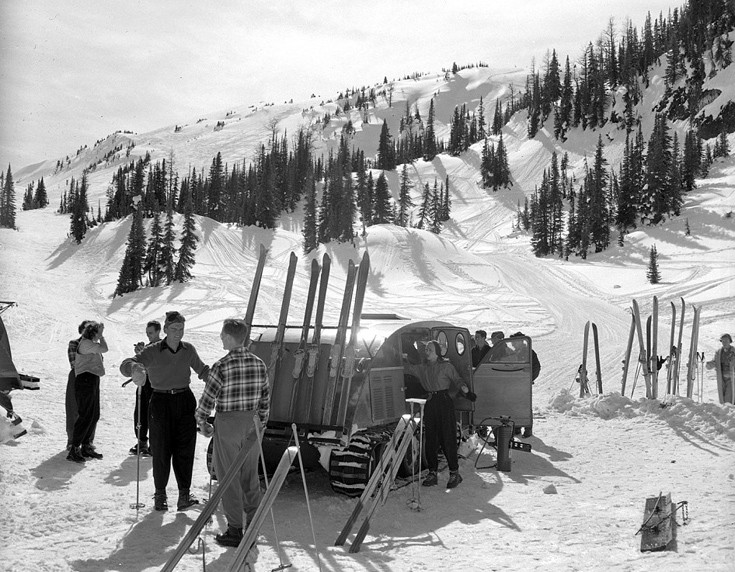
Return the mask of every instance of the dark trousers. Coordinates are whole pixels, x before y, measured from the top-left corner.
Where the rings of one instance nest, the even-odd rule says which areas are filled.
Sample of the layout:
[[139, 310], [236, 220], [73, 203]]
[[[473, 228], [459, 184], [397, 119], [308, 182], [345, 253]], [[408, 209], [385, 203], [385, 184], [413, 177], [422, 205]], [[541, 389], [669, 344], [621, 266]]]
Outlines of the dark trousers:
[[426, 454], [429, 470], [437, 471], [438, 465], [438, 453], [440, 445], [444, 452], [450, 471], [458, 470], [456, 419], [453, 401], [447, 392], [434, 393], [425, 405], [424, 420]]
[[[133, 422], [134, 432], [141, 441], [147, 441], [149, 430], [149, 404], [153, 391], [148, 379], [145, 383], [141, 388], [139, 393], [136, 389], [136, 402], [133, 417]], [[140, 408], [140, 431], [138, 435], [138, 418]]]
[[97, 423], [100, 417], [100, 397], [99, 393], [100, 377], [87, 371], [76, 376], [75, 383], [75, 393], [78, 416], [74, 424], [72, 444], [76, 446], [81, 445], [89, 445], [93, 438]]
[[67, 445], [71, 445], [73, 441], [74, 426], [78, 416], [78, 414], [75, 391], [75, 378], [76, 378], [74, 369], [72, 367], [68, 375], [65, 397], [66, 426], [67, 438]]
[[196, 423], [194, 414], [197, 403], [192, 391], [188, 390], [180, 393], [172, 394], [153, 392], [149, 405], [149, 425], [154, 483], [156, 489], [165, 489], [168, 483], [172, 465], [179, 490], [188, 490], [191, 484], [196, 442]]

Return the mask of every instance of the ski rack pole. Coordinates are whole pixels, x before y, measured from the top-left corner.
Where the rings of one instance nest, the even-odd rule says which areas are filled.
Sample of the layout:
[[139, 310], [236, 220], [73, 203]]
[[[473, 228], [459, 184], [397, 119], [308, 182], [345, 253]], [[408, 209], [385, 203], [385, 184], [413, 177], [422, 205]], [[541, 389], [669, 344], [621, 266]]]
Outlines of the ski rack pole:
[[[418, 459], [419, 475], [421, 474], [421, 464], [423, 460], [423, 422], [425, 405], [427, 400], [420, 398], [410, 398], [405, 401], [410, 403], [411, 417], [415, 423], [415, 406], [418, 405], [420, 417], [419, 434], [419, 455]], [[412, 458], [412, 498], [408, 500], [409, 507], [413, 510], [418, 511], [422, 510], [420, 495], [421, 486], [418, 483], [415, 472], [416, 466], [416, 460]]]
[[297, 427], [295, 423], [292, 423], [291, 428], [292, 428], [292, 432], [298, 453], [298, 457], [302, 481], [304, 489], [306, 503], [312, 534], [317, 561], [320, 572], [322, 570], [320, 557], [316, 539], [310, 502], [307, 485], [300, 443], [299, 441]]

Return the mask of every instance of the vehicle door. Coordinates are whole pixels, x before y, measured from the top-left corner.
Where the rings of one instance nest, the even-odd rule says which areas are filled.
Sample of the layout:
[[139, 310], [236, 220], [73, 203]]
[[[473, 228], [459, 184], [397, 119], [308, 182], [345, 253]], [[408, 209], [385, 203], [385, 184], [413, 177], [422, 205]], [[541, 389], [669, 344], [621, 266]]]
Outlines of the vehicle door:
[[501, 416], [510, 417], [518, 427], [531, 425], [532, 419], [532, 397], [531, 390], [532, 378], [531, 339], [527, 337], [515, 337], [502, 340], [488, 352], [473, 373], [474, 386], [477, 399], [475, 403], [474, 425], [499, 425]]

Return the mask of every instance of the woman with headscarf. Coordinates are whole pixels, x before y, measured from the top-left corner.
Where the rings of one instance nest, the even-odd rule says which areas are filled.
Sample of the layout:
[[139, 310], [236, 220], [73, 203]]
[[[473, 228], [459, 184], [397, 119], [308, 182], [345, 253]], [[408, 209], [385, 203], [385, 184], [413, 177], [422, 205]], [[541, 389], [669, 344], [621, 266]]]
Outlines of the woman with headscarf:
[[78, 416], [74, 424], [71, 448], [67, 457], [68, 460], [79, 463], [85, 462], [86, 458], [102, 459], [103, 455], [97, 452], [91, 444], [100, 415], [100, 379], [105, 373], [102, 354], [109, 350], [103, 334], [104, 324], [90, 321], [85, 324], [77, 349], [74, 362], [75, 382], [75, 395], [78, 412]]
[[456, 417], [452, 396], [459, 391], [469, 398], [473, 396], [466, 384], [452, 364], [442, 356], [441, 347], [438, 341], [432, 340], [425, 344], [425, 363], [409, 366], [414, 374], [419, 378], [427, 399], [424, 412], [423, 424], [426, 438], [425, 447], [429, 471], [427, 477], [422, 481], [423, 486], [437, 486], [438, 454], [440, 446], [444, 452], [450, 472], [447, 488], [455, 488], [463, 481], [459, 473], [457, 450]]

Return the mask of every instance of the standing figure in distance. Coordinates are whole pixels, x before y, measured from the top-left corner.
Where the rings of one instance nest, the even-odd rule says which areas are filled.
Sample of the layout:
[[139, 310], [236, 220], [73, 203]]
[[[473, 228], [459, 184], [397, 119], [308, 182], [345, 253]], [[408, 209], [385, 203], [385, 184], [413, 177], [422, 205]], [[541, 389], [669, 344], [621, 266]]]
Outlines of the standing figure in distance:
[[735, 350], [732, 345], [732, 337], [727, 332], [720, 337], [720, 341], [722, 345], [715, 353], [713, 360], [707, 363], [707, 369], [715, 369], [717, 380], [718, 399], [720, 403], [735, 403], [733, 383], [735, 379]]
[[[75, 361], [79, 344], [82, 338], [81, 337], [85, 327], [89, 320], [83, 320], [78, 327], [78, 333], [80, 337], [73, 339], [68, 342], [67, 354], [70, 367], [67, 382], [65, 397], [66, 430], [67, 436], [67, 452], [72, 446], [74, 425], [78, 416], [75, 392]], [[94, 434], [91, 441], [93, 443]]]
[[[137, 437], [137, 443], [129, 450], [130, 454], [135, 455], [138, 453], [138, 446], [140, 446], [140, 453], [146, 456], [150, 456], [150, 449], [148, 443], [149, 421], [148, 416], [149, 404], [153, 391], [147, 375], [146, 380], [140, 391], [136, 391], [136, 402], [133, 415], [134, 431]], [[135, 351], [136, 355], [140, 353], [144, 347], [160, 341], [161, 324], [156, 320], [152, 320], [147, 323], [145, 332], [148, 339], [148, 343], [139, 342], [135, 346]], [[138, 430], [138, 421], [140, 418], [140, 427]]]
[[75, 380], [74, 384], [78, 416], [75, 422], [71, 447], [67, 459], [74, 462], [81, 463], [87, 458], [102, 459], [103, 455], [95, 451], [91, 444], [100, 415], [100, 379], [105, 373], [102, 354], [109, 350], [103, 334], [105, 324], [89, 321], [85, 326], [80, 339], [74, 362]]
[[[265, 428], [268, 419], [270, 406], [270, 391], [266, 364], [248, 350], [249, 328], [243, 319], [225, 319], [220, 336], [223, 348], [229, 352], [210, 368], [204, 390], [195, 413], [197, 422], [203, 434], [213, 436], [213, 463], [217, 476], [226, 474], [240, 451], [244, 448], [249, 449], [239, 473], [227, 488], [222, 498], [222, 505], [228, 526], [223, 534], [216, 535], [215, 539], [220, 545], [237, 547], [242, 539], [244, 529], [254, 516], [261, 499], [261, 493], [258, 472], [259, 451], [254, 423], [254, 415], [256, 412], [261, 428]], [[214, 427], [206, 420], [214, 407], [216, 411]], [[247, 520], [242, 519], [244, 510]]]
[[487, 342], [487, 333], [483, 330], [477, 330], [474, 335], [475, 345], [472, 349], [472, 367], [476, 369], [484, 357], [490, 349], [490, 347]]
[[164, 324], [165, 339], [147, 346], [135, 357], [125, 359], [120, 366], [120, 372], [125, 376], [132, 377], [134, 383], [140, 386], [145, 383], [147, 374], [153, 391], [149, 405], [149, 431], [155, 492], [154, 497], [154, 510], [163, 511], [168, 510], [166, 489], [172, 465], [179, 490], [177, 510], [183, 510], [199, 503], [190, 493], [196, 442], [196, 423], [194, 415], [196, 400], [190, 388], [191, 369], [195, 371], [202, 380], [206, 379], [209, 368], [202, 361], [193, 345], [183, 341], [185, 318], [178, 311], [167, 312]]

